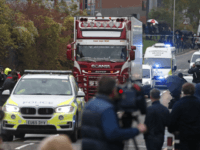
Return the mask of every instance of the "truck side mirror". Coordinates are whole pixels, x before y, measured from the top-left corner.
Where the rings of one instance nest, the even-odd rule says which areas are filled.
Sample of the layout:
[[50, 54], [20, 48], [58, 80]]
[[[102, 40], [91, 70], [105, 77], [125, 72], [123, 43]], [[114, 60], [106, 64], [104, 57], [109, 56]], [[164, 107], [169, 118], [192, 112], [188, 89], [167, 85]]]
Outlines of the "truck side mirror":
[[72, 59], [72, 50], [71, 49], [67, 50], [66, 56], [67, 54], [67, 59], [70, 60]]
[[130, 60], [135, 60], [135, 51], [130, 51]]
[[131, 50], [136, 50], [136, 46], [131, 46]]
[[190, 63], [190, 60], [188, 60], [188, 63]]

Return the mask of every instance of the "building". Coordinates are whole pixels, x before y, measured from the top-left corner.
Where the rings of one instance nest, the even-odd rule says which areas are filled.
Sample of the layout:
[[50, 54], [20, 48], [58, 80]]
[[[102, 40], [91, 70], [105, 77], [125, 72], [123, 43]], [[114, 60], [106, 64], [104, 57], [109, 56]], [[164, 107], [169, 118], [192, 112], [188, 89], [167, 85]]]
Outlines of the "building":
[[80, 9], [86, 9], [89, 11], [93, 12], [89, 14], [94, 15], [94, 12], [101, 12], [102, 16], [111, 16], [109, 17], [116, 16], [134, 16], [144, 23], [146, 23], [146, 0], [131, 0], [133, 1], [127, 0], [89, 0], [80, 0]]

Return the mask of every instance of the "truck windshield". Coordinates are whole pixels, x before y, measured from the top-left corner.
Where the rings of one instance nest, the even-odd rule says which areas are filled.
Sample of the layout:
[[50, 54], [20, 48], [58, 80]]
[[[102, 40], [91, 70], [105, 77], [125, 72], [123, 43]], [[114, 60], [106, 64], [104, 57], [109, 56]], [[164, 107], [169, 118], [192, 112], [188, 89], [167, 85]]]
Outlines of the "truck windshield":
[[150, 70], [148, 69], [143, 69], [143, 78], [150, 78]]
[[200, 55], [193, 55], [192, 60], [192, 62], [195, 62], [197, 58], [200, 58]]
[[72, 95], [72, 90], [71, 85], [69, 80], [59, 79], [22, 79], [18, 84], [16, 88], [15, 87], [14, 95]]
[[126, 61], [127, 54], [126, 47], [126, 46], [93, 46], [92, 46], [81, 45], [77, 46], [77, 52], [76, 57], [77, 61], [108, 61], [121, 62]]
[[157, 68], [167, 68], [165, 69], [169, 68], [167, 69], [171, 68], [171, 59], [169, 58], [145, 58], [144, 60], [144, 64], [146, 64], [151, 65], [154, 69]]

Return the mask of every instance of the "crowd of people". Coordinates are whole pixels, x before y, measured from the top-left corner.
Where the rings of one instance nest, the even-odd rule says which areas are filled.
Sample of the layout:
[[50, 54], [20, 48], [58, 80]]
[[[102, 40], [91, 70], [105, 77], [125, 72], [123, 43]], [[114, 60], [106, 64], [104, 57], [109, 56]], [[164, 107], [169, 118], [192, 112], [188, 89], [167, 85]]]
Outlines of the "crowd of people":
[[[145, 39], [148, 40], [155, 40], [161, 43], [171, 43], [169, 44], [173, 45], [173, 31], [170, 27], [165, 24], [155, 25], [151, 24], [147, 23], [149, 24], [143, 25], [143, 30], [145, 34]], [[197, 35], [192, 32], [185, 30], [176, 30], [174, 33], [175, 46], [176, 48], [189, 49], [189, 48], [194, 49], [196, 45], [196, 41]]]

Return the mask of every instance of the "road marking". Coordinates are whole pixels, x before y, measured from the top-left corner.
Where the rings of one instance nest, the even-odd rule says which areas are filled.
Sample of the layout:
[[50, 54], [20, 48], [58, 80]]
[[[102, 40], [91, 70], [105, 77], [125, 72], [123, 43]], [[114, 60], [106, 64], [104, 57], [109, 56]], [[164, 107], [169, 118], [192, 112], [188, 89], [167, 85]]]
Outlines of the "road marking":
[[189, 69], [185, 69], [184, 72], [187, 72], [188, 70]]
[[14, 149], [21, 149], [27, 146], [35, 144], [33, 143], [28, 143], [30, 144], [26, 144], [16, 148]]
[[179, 71], [181, 71], [181, 69], [176, 70]]
[[28, 141], [23, 141], [26, 142], [42, 142], [38, 140], [26, 140]]

